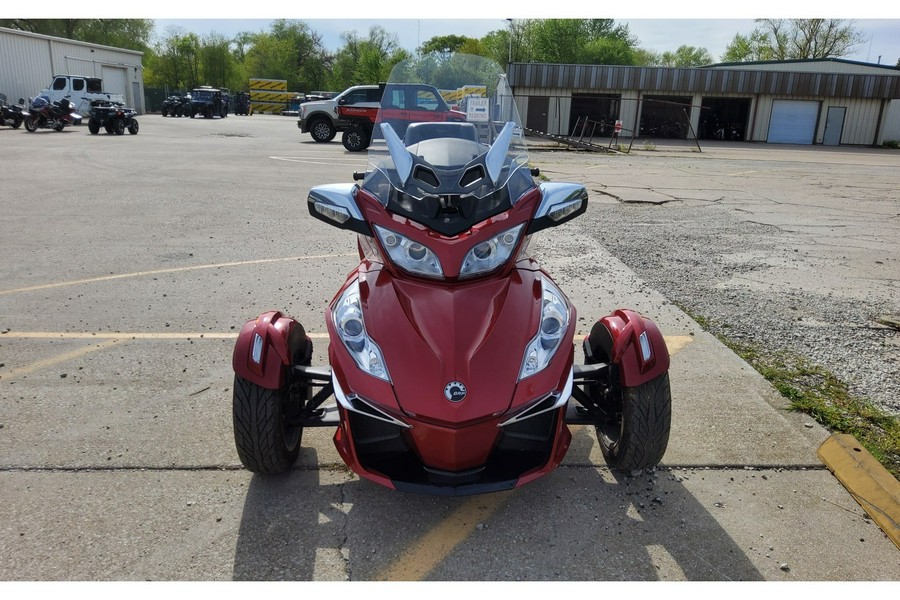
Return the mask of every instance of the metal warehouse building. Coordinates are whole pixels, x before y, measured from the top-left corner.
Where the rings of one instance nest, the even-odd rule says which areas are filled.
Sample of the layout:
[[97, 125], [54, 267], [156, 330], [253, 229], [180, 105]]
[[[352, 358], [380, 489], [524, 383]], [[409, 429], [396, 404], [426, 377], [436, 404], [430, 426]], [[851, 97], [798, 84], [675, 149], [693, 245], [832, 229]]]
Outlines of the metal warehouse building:
[[698, 68], [632, 67], [626, 66], [513, 63], [508, 78], [527, 128], [554, 135], [576, 136], [590, 126], [597, 134], [608, 135], [616, 121], [621, 121], [622, 136], [649, 138], [715, 139], [778, 143], [840, 145], [879, 145], [890, 140], [900, 140], [900, 69], [839, 59], [721, 64]]
[[0, 90], [11, 102], [21, 98], [31, 98], [50, 85], [54, 75], [72, 75], [103, 78], [103, 91], [123, 95], [127, 106], [133, 107], [140, 113], [144, 112], [144, 91], [142, 61], [142, 52], [87, 43], [0, 27]]

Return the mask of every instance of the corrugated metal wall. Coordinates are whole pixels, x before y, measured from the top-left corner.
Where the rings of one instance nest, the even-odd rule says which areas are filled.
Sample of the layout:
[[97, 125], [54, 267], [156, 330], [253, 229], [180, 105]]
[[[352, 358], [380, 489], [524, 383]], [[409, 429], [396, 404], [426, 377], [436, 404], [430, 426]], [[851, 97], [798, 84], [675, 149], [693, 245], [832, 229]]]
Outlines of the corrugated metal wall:
[[866, 100], [855, 98], [825, 98], [814, 96], [761, 96], [758, 101], [757, 110], [757, 115], [753, 130], [753, 140], [766, 142], [772, 113], [772, 107], [775, 100], [795, 100], [816, 101], [820, 103], [819, 114], [814, 143], [820, 145], [823, 141], [827, 112], [829, 107], [845, 107], [847, 111], [845, 117], [840, 143], [850, 145], [871, 145], [875, 138], [879, 115], [881, 111], [881, 100]]
[[900, 98], [900, 74], [832, 73], [739, 70], [708, 68], [638, 67], [599, 65], [524, 64], [513, 63], [509, 69], [510, 85], [516, 88], [524, 87], [608, 90], [638, 89], [645, 93], [762, 94], [795, 96], [813, 95], [887, 99]]
[[111, 78], [110, 84], [120, 89], [107, 88], [104, 80], [104, 91], [122, 94], [129, 106], [143, 107], [143, 90], [142, 53], [48, 36], [43, 36], [0, 27], [0, 91], [12, 99], [33, 97], [49, 85], [54, 75], [63, 74], [103, 77], [104, 69], [114, 69], [116, 76]]
[[[637, 98], [649, 94], [691, 95], [698, 106], [702, 98], [751, 98], [749, 141], [766, 141], [774, 99], [813, 100], [822, 104], [814, 143], [822, 143], [828, 107], [834, 106], [847, 107], [840, 144], [869, 145], [900, 138], [900, 74], [884, 74], [886, 68], [869, 68], [837, 62], [825, 64], [831, 72], [791, 71], [772, 68], [758, 71], [744, 69], [636, 67], [591, 65], [511, 64], [509, 79], [517, 98], [525, 100], [521, 115], [527, 115], [528, 98], [550, 98], [546, 133], [565, 134], [573, 93], [604, 93], [621, 95], [620, 117], [626, 130], [633, 130], [640, 119]], [[690, 122], [696, 128], [699, 114], [695, 108]], [[856, 72], [837, 72], [840, 68]], [[810, 70], [811, 64], [802, 66]]]
[[38, 92], [50, 83], [52, 71], [51, 57], [48, 40], [16, 35], [8, 35], [0, 28], [0, 92], [5, 93], [10, 101], [14, 101], [21, 97], [27, 99], [36, 96]]

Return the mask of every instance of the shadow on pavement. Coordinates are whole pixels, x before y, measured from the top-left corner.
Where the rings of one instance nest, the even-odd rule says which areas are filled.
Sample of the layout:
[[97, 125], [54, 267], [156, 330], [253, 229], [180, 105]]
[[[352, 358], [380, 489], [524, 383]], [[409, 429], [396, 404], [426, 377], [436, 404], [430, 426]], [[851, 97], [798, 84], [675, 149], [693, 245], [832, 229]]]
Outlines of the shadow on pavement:
[[[384, 579], [402, 560], [406, 580], [483, 581], [650, 581], [654, 580], [735, 581], [763, 580], [762, 575], [704, 506], [685, 487], [678, 476], [664, 469], [631, 476], [592, 466], [590, 457], [595, 441], [592, 428], [574, 428], [573, 443], [564, 465], [547, 477], [514, 491], [464, 498], [449, 498], [399, 493], [353, 477], [345, 483], [322, 483], [318, 471], [295, 471], [280, 477], [253, 476], [248, 490], [235, 551], [234, 579], [311, 581], [324, 578], [315, 565], [330, 555], [335, 563], [324, 577], [366, 581]], [[421, 547], [422, 540], [436, 539], [438, 547], [462, 527], [466, 534], [441, 554], [433, 547]]]

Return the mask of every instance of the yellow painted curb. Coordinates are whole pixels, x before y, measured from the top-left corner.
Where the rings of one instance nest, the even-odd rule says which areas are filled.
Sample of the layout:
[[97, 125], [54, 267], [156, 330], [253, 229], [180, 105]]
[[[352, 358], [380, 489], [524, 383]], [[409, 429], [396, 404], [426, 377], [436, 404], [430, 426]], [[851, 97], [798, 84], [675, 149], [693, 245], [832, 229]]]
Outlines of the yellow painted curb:
[[835, 434], [830, 437], [819, 447], [817, 454], [830, 471], [834, 474], [860, 505], [872, 518], [893, 542], [900, 549], [900, 482], [883, 467], [851, 434]]

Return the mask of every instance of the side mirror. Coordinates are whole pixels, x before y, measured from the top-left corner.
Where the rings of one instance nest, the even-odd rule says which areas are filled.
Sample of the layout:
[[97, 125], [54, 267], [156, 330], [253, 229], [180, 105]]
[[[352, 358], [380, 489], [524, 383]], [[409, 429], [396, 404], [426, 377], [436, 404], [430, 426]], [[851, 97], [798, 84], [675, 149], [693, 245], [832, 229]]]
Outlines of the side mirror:
[[546, 182], [540, 185], [542, 200], [526, 233], [530, 234], [568, 222], [586, 212], [588, 200], [587, 189], [582, 184]]
[[373, 236], [372, 232], [368, 224], [364, 219], [355, 200], [356, 184], [332, 184], [313, 187], [310, 191], [308, 198], [308, 211], [314, 217], [336, 227], [353, 231], [368, 236]]

